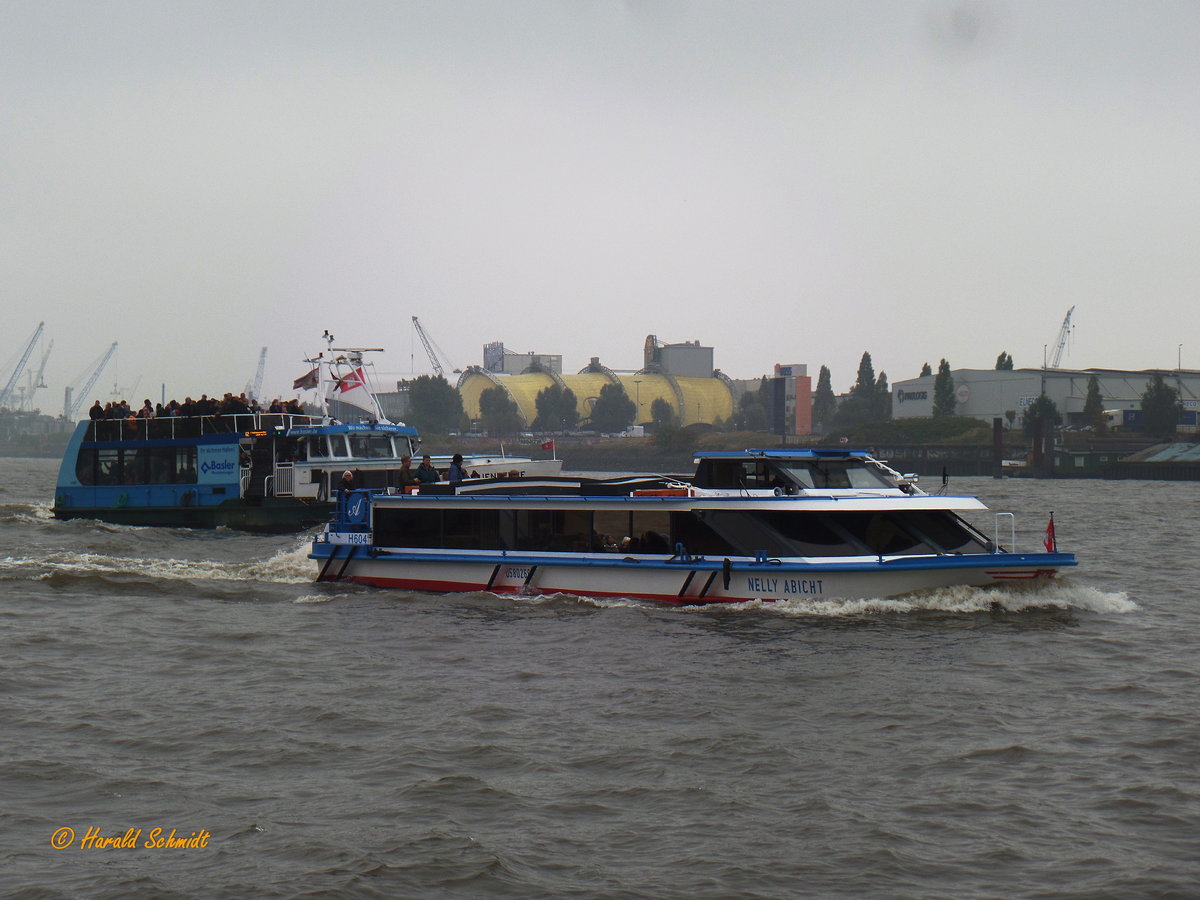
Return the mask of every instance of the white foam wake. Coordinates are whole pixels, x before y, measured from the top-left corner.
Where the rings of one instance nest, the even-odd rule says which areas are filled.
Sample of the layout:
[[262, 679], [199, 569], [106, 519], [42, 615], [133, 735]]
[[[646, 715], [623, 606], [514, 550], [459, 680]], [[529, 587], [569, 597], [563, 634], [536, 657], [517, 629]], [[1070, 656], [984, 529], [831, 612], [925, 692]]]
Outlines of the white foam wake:
[[306, 544], [278, 552], [268, 559], [232, 562], [170, 558], [135, 558], [83, 552], [62, 551], [35, 558], [8, 558], [3, 561], [3, 566], [34, 580], [44, 580], [57, 574], [121, 576], [125, 575], [170, 580], [254, 581], [287, 584], [312, 582], [316, 572], [306, 557], [308, 544]]

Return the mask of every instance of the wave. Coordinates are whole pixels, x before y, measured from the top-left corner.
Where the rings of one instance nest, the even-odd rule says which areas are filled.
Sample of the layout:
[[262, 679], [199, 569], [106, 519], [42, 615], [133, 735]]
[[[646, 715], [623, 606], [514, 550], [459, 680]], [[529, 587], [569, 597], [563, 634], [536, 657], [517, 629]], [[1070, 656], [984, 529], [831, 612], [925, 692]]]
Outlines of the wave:
[[307, 556], [308, 542], [280, 551], [268, 558], [243, 562], [118, 556], [88, 552], [58, 551], [43, 556], [20, 558], [8, 557], [0, 561], [0, 580], [53, 580], [62, 576], [130, 576], [160, 580], [215, 581], [252, 581], [287, 584], [306, 583], [314, 581], [315, 571]]
[[[1107, 592], [1063, 580], [1033, 588], [956, 586], [892, 598], [848, 599], [838, 598], [771, 601], [755, 600], [743, 602], [667, 607], [685, 613], [724, 611], [755, 611], [787, 616], [844, 617], [935, 612], [965, 614], [1001, 611], [1013, 613], [1041, 610], [1083, 611], [1104, 614], [1128, 614], [1139, 608], [1124, 592]], [[631, 598], [590, 599], [579, 597], [580, 602], [602, 607], [647, 607], [660, 608], [658, 604]]]

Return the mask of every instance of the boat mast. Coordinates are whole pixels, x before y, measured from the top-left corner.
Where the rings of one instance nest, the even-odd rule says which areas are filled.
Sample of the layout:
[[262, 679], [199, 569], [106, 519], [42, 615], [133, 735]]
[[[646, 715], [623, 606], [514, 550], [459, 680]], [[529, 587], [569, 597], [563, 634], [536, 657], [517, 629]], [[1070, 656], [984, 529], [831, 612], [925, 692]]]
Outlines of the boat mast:
[[307, 360], [316, 366], [319, 372], [317, 389], [320, 397], [322, 413], [326, 418], [330, 416], [329, 403], [331, 395], [345, 379], [357, 373], [361, 373], [363, 390], [369, 398], [369, 411], [377, 422], [391, 424], [383, 412], [371, 384], [372, 379], [368, 376], [368, 368], [373, 368], [373, 363], [364, 363], [363, 354], [371, 352], [383, 352], [383, 348], [333, 348], [334, 335], [326, 329], [322, 338], [326, 341], [326, 351], [318, 354], [318, 358]]

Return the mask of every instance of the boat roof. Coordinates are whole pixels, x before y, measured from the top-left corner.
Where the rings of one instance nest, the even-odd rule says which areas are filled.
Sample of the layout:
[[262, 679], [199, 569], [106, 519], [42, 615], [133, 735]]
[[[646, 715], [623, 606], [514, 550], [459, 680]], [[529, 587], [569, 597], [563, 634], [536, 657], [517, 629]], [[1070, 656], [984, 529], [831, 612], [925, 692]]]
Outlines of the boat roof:
[[293, 426], [287, 429], [289, 435], [296, 436], [335, 434], [388, 434], [417, 435], [419, 431], [413, 426], [384, 423], [331, 423], [327, 424]]
[[737, 451], [698, 451], [692, 454], [696, 462], [703, 459], [832, 459], [851, 457], [865, 459], [873, 458], [868, 451], [843, 449], [797, 448], [778, 448], [776, 449], [748, 449]]

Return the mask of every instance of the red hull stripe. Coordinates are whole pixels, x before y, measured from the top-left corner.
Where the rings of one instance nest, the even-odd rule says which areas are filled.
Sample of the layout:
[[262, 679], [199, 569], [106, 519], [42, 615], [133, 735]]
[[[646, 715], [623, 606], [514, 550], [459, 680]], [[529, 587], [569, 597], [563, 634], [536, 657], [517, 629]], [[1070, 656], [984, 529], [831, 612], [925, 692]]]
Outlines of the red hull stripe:
[[[517, 586], [494, 586], [488, 589], [484, 584], [434, 580], [400, 579], [354, 576], [345, 580], [377, 587], [437, 593], [487, 592], [499, 595], [541, 595], [564, 594], [597, 598], [624, 598], [643, 599], [675, 605], [691, 605], [715, 603], [741, 603], [760, 598], [746, 597], [682, 598], [673, 594], [586, 591], [541, 587], [522, 588]], [[761, 598], [765, 602], [777, 602], [772, 598]]]

